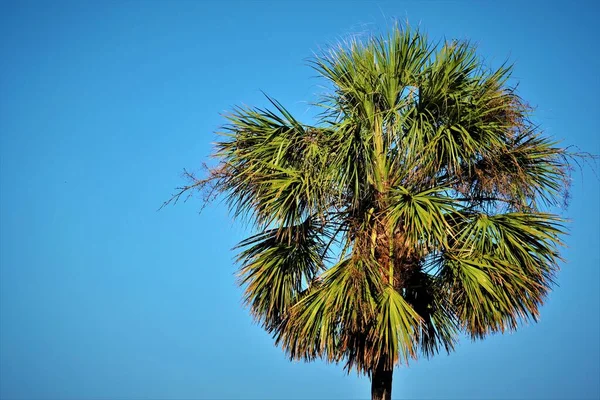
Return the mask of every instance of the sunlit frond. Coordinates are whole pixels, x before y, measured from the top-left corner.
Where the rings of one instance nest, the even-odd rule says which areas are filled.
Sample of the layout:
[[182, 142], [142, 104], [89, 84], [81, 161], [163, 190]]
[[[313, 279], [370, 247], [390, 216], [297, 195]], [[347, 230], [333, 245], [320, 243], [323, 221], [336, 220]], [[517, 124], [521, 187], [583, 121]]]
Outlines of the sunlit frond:
[[295, 302], [307, 283], [311, 281], [324, 266], [323, 261], [325, 244], [323, 238], [319, 233], [320, 227], [315, 225], [315, 221], [307, 219], [304, 223], [282, 229], [271, 229], [251, 237], [240, 243], [237, 247], [245, 249], [238, 255], [238, 262], [242, 265], [239, 272], [240, 284], [245, 287], [245, 300], [255, 318], [268, 330], [274, 329], [281, 321]]
[[321, 174], [326, 169], [328, 152], [323, 149], [325, 130], [302, 125], [289, 114], [279, 103], [270, 99], [278, 113], [267, 110], [243, 108], [237, 108], [228, 118], [230, 123], [225, 128], [223, 141], [218, 142], [216, 156], [222, 160], [223, 170], [220, 175], [220, 190], [228, 193], [227, 199], [238, 216], [252, 215], [258, 224], [265, 226], [273, 222], [283, 225], [297, 224], [308, 216], [326, 210], [329, 193], [324, 193], [328, 188]]
[[[366, 333], [372, 325], [377, 307], [377, 299], [381, 290], [381, 278], [373, 266], [361, 260], [345, 259], [323, 273], [320, 277], [301, 299], [293, 307], [276, 335], [276, 342], [281, 345], [293, 359], [311, 360], [318, 357], [322, 357], [330, 361], [340, 361], [346, 358], [349, 368], [356, 366], [360, 371], [368, 368], [373, 357], [373, 350], [365, 343]], [[362, 341], [363, 345], [359, 346], [357, 341]]]
[[407, 362], [409, 358], [416, 358], [419, 333], [423, 330], [424, 323], [423, 319], [404, 298], [397, 290], [388, 284], [383, 289], [377, 301], [378, 305], [376, 316], [376, 323], [375, 327], [371, 332], [371, 340], [374, 344], [376, 351], [375, 366], [382, 362], [386, 363], [388, 369], [393, 368], [394, 364], [400, 360]]
[[482, 337], [487, 333], [517, 328], [519, 322], [531, 319], [536, 320], [539, 314], [539, 308], [553, 283], [553, 276], [557, 270], [560, 259], [557, 247], [560, 243], [559, 236], [562, 232], [562, 220], [550, 214], [536, 213], [509, 213], [492, 216], [481, 214], [474, 214], [465, 218], [452, 248], [443, 254], [440, 275], [452, 296], [460, 321], [468, 332], [475, 337]]
[[444, 245], [451, 227], [447, 222], [445, 215], [450, 212], [454, 212], [458, 204], [455, 200], [446, 194], [449, 189], [444, 187], [438, 187], [415, 193], [404, 187], [397, 187], [390, 192], [390, 209], [388, 214], [394, 229], [400, 230], [408, 241], [403, 245], [415, 250], [431, 248], [437, 246]]

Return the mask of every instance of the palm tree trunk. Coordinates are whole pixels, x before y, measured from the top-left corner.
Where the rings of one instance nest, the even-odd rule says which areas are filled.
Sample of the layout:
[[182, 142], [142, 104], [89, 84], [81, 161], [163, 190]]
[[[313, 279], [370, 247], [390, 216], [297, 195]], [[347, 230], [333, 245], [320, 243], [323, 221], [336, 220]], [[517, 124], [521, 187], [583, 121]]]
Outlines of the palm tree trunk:
[[371, 400], [391, 400], [392, 385], [393, 369], [391, 370], [384, 369], [382, 366], [378, 366], [373, 372], [371, 378]]

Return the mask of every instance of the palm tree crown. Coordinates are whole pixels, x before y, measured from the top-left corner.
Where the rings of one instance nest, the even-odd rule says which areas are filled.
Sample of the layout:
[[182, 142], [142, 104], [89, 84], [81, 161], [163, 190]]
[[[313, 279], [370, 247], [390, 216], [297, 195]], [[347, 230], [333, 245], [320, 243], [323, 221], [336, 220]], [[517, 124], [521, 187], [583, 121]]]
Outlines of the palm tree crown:
[[347, 369], [373, 376], [392, 372], [393, 366], [419, 356], [452, 350], [460, 331], [476, 338], [517, 328], [521, 322], [537, 319], [539, 308], [551, 287], [560, 257], [558, 250], [563, 221], [558, 216], [544, 211], [559, 202], [568, 182], [566, 151], [545, 137], [529, 119], [530, 109], [507, 83], [512, 66], [488, 69], [469, 42], [451, 41], [432, 46], [423, 33], [409, 28], [394, 28], [389, 35], [348, 42], [312, 59], [311, 65], [332, 89], [316, 103], [324, 109], [313, 126], [300, 123], [279, 103], [269, 97], [272, 109], [237, 107], [230, 115], [214, 154], [220, 161], [206, 179], [195, 180], [178, 195], [192, 189], [205, 189], [224, 195], [236, 216], [251, 218], [259, 232], [239, 244], [239, 278], [252, 314], [292, 359], [311, 360], [318, 358], [344, 363]]

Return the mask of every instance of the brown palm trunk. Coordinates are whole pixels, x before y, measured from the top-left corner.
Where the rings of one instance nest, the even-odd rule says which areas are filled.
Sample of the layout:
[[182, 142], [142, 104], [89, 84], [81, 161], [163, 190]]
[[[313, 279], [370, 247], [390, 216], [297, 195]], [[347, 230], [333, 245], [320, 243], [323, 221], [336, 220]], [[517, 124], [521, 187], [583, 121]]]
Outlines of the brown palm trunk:
[[373, 372], [371, 378], [371, 400], [391, 400], [392, 384], [393, 370], [387, 370], [382, 367], [377, 367]]

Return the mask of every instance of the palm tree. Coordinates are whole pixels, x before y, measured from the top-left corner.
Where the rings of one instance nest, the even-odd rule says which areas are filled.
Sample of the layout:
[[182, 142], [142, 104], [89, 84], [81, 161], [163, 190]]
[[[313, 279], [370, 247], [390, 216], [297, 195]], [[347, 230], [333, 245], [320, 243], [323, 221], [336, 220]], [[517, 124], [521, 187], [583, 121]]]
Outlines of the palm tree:
[[311, 65], [331, 88], [315, 105], [323, 108], [314, 126], [301, 123], [277, 101], [268, 97], [272, 109], [237, 107], [229, 116], [214, 153], [219, 162], [203, 179], [192, 178], [172, 200], [201, 189], [208, 196], [224, 195], [235, 216], [251, 221], [258, 232], [239, 244], [239, 280], [252, 315], [292, 359], [309, 361], [320, 358], [371, 377], [373, 399], [391, 399], [393, 367], [421, 355], [429, 357], [441, 351], [452, 351], [461, 332], [477, 340], [496, 332], [516, 329], [520, 324], [538, 318], [539, 308], [552, 286], [560, 257], [558, 250], [564, 221], [547, 210], [561, 201], [568, 182], [567, 151], [545, 137], [530, 120], [530, 109], [508, 83], [512, 66], [488, 69], [469, 42], [455, 40], [433, 45], [421, 31], [396, 26], [388, 35], [347, 42], [311, 60]]

